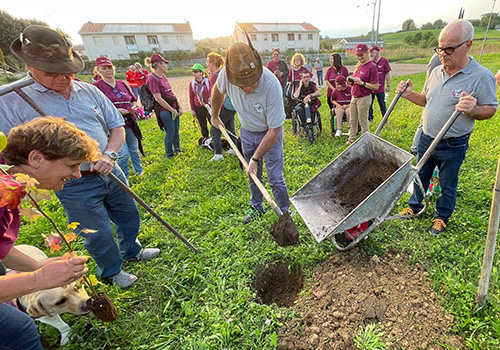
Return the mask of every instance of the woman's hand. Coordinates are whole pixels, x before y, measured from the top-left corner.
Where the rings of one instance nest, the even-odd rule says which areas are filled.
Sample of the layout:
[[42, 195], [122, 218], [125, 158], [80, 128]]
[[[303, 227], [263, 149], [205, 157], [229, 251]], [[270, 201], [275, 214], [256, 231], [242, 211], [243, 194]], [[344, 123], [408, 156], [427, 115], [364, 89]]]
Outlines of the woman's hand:
[[123, 115], [129, 114], [129, 110], [122, 108], [117, 108], [118, 111]]
[[83, 276], [88, 270], [86, 263], [89, 257], [83, 256], [78, 257], [74, 251], [71, 256], [68, 252], [57, 260], [52, 261], [34, 272], [36, 285], [40, 287], [40, 289], [47, 289], [64, 286], [83, 277]]

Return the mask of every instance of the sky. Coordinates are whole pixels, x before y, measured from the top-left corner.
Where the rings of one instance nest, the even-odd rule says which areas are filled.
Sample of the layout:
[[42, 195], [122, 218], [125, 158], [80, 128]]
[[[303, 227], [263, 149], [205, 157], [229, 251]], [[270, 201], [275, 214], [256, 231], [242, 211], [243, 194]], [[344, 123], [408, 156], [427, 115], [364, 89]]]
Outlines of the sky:
[[75, 45], [83, 42], [77, 32], [87, 20], [96, 23], [183, 23], [190, 21], [194, 39], [212, 38], [232, 35], [235, 22], [250, 23], [259, 23], [290, 22], [294, 23], [307, 22], [317, 27], [321, 35], [335, 38], [367, 34], [372, 28], [375, 1], [377, 6], [375, 13], [375, 29], [378, 16], [378, 4], [380, 3], [380, 33], [391, 32], [401, 29], [402, 23], [408, 19], [413, 19], [418, 27], [426, 23], [440, 19], [449, 22], [457, 18], [460, 8], [465, 8], [465, 19], [477, 19], [483, 14], [491, 12], [492, 7], [495, 3], [495, 12], [500, 12], [500, 5], [491, 0], [366, 0], [322, 1], [309, 2], [302, 0], [290, 0], [269, 2], [265, 0], [224, 0], [210, 1], [190, 0], [185, 2], [176, 0], [143, 3], [135, 0], [105, 1], [101, 3], [54, 0], [25, 0], [18, 4], [15, 0], [0, 0], [0, 9], [15, 17], [42, 20], [54, 28], [58, 27], [71, 36]]

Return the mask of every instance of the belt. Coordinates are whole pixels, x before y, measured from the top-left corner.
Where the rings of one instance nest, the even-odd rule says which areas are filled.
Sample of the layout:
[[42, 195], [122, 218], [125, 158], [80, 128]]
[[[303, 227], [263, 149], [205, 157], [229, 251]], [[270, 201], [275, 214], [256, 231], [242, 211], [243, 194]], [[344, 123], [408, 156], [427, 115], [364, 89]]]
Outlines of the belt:
[[80, 172], [82, 176], [93, 175], [98, 175], [100, 174], [96, 171], [80, 171]]

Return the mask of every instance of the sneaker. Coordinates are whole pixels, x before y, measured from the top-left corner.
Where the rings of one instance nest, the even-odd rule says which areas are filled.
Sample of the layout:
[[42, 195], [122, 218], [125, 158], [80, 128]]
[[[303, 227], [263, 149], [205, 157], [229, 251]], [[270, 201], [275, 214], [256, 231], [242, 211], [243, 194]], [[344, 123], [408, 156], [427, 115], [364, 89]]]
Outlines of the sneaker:
[[340, 137], [342, 133], [342, 130], [341, 129], [337, 129], [336, 134], [335, 132], [335, 137]]
[[131, 260], [140, 261], [148, 261], [153, 259], [159, 256], [160, 252], [160, 249], [156, 248], [144, 248]]
[[223, 159], [224, 158], [222, 154], [215, 154], [214, 157], [209, 160], [210, 162], [214, 161], [218, 161]]
[[113, 284], [123, 289], [129, 287], [137, 281], [138, 277], [132, 274], [128, 274], [122, 270], [120, 272], [111, 278]]
[[346, 141], [345, 145], [346, 143], [346, 145], [350, 145], [353, 143], [350, 141]]
[[414, 215], [414, 211], [409, 207], [402, 209], [399, 213], [400, 216], [407, 216]]
[[438, 237], [441, 233], [445, 231], [446, 225], [443, 220], [439, 219], [434, 219], [432, 222], [433, 224], [429, 231], [432, 236]]
[[249, 223], [254, 219], [261, 216], [261, 215], [265, 213], [265, 209], [261, 208], [256, 208], [258, 207], [251, 206], [249, 210], [247, 211], [247, 215], [244, 217], [243, 222], [244, 224], [248, 224]]
[[227, 154], [234, 155], [235, 155], [235, 151], [233, 149], [229, 149], [227, 152]]

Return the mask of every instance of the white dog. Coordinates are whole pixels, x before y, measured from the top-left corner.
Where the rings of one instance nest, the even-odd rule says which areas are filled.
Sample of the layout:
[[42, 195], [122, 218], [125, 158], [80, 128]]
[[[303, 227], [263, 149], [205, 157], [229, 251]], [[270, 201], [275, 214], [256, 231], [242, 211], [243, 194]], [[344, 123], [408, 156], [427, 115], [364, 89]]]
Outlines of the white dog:
[[[86, 303], [89, 298], [84, 288], [77, 289], [75, 282], [63, 287], [59, 287], [35, 292], [18, 298], [17, 301], [26, 312], [37, 321], [50, 325], [58, 329], [61, 334], [61, 345], [65, 345], [70, 340], [71, 330], [68, 324], [63, 321], [58, 315], [62, 313], [70, 313], [76, 315], [81, 315], [88, 314], [89, 310]], [[44, 252], [34, 246], [26, 245], [19, 245], [15, 247], [20, 251], [34, 259], [40, 261], [47, 258]]]

